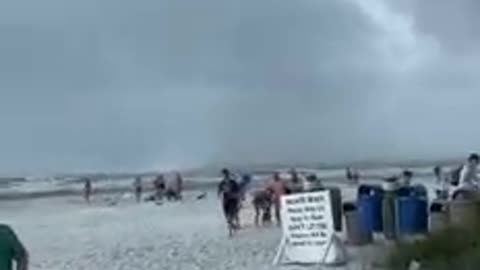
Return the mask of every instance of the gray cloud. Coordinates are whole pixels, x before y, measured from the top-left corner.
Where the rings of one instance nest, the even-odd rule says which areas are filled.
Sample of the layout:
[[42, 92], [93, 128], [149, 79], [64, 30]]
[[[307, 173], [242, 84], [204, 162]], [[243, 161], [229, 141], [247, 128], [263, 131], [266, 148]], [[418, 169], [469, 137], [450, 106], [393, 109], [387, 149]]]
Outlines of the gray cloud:
[[[0, 172], [45, 172], [75, 170], [123, 170], [202, 165], [216, 162], [337, 161], [418, 157], [438, 158], [461, 154], [478, 145], [474, 127], [465, 128], [464, 122], [475, 122], [477, 90], [478, 51], [475, 45], [475, 2], [466, 0], [433, 5], [417, 0], [406, 2], [361, 0], [321, 1], [254, 0], [232, 1], [211, 0], [199, 1], [72, 1], [5, 1], [0, 2], [0, 122], [2, 126]], [[444, 10], [458, 10], [447, 23]]]

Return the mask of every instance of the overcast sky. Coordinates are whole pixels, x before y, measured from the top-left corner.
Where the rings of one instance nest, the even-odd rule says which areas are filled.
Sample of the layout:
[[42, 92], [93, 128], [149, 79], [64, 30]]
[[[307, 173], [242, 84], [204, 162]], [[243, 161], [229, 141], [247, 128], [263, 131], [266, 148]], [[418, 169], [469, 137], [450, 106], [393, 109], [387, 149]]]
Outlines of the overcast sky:
[[138, 0], [0, 0], [0, 173], [41, 173], [90, 170], [139, 170], [197, 166], [221, 162], [351, 161], [373, 159], [448, 158], [480, 149], [480, 0]]

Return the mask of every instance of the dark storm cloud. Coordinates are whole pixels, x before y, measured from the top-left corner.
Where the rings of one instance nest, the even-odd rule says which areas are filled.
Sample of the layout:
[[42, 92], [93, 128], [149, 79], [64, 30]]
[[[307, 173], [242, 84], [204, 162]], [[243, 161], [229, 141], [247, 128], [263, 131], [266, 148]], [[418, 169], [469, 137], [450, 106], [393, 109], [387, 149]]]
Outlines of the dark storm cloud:
[[[9, 1], [0, 1], [0, 90], [0, 120], [2, 127], [0, 170], [7, 172], [29, 171], [41, 172], [103, 169], [122, 170], [160, 168], [164, 166], [194, 166], [217, 162], [342, 161], [361, 159], [403, 157], [410, 155], [429, 156], [435, 146], [420, 144], [429, 129], [417, 123], [415, 131], [405, 132], [418, 116], [431, 124], [437, 113], [423, 113], [422, 109], [433, 88], [443, 85], [446, 91], [463, 84], [466, 90], [477, 84], [472, 71], [477, 65], [471, 61], [465, 62], [452, 57], [443, 46], [446, 35], [435, 26], [435, 17], [424, 16], [421, 4], [412, 1], [407, 5], [387, 5], [383, 2], [338, 0], [332, 1], [243, 0], [167, 1], [59, 1]], [[455, 63], [465, 70], [452, 79], [442, 75], [450, 72], [446, 63]], [[432, 108], [441, 112], [453, 95], [445, 94]], [[444, 147], [432, 155], [456, 154], [453, 147]], [[472, 146], [472, 137], [459, 135], [465, 142], [461, 147]], [[465, 114], [469, 105], [458, 100], [457, 107]], [[433, 126], [436, 132], [445, 131], [437, 121]], [[410, 16], [415, 18], [413, 26], [408, 24]]]

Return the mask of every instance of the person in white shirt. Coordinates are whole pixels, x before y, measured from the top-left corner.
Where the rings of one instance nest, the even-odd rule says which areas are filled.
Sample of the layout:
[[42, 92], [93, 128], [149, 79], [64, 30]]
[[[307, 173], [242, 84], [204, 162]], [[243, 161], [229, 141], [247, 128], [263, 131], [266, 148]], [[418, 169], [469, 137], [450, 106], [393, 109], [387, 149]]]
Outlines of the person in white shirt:
[[477, 168], [479, 164], [480, 160], [480, 158], [478, 154], [471, 154], [468, 159], [467, 163], [463, 166], [460, 173], [459, 184], [459, 188], [462, 189], [470, 190], [474, 190], [478, 189], [479, 180], [477, 174]]

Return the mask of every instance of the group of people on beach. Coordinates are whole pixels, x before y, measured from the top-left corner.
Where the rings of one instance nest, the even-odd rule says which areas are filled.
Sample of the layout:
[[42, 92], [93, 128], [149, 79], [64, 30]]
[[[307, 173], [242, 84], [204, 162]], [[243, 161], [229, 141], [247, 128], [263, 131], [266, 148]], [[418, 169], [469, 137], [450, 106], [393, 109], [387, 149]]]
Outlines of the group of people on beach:
[[[272, 224], [272, 210], [273, 208], [275, 220], [277, 225], [281, 225], [281, 197], [286, 194], [289, 194], [308, 191], [313, 191], [317, 188], [322, 188], [321, 182], [314, 174], [301, 178], [295, 170], [291, 169], [289, 173], [289, 177], [288, 181], [282, 178], [279, 173], [273, 173], [271, 180], [265, 187], [252, 192], [252, 202], [255, 213], [254, 218], [254, 223], [256, 226]], [[477, 153], [470, 154], [465, 163], [452, 169], [448, 173], [444, 173], [440, 166], [434, 166], [433, 172], [440, 187], [437, 191], [437, 196], [444, 199], [454, 199], [460, 196], [475, 196], [480, 197], [480, 180], [477, 174], [478, 167], [480, 163], [480, 158]], [[231, 235], [240, 227], [239, 216], [241, 203], [245, 198], [245, 194], [246, 184], [251, 180], [249, 176], [247, 178], [243, 177], [241, 183], [237, 183], [232, 174], [228, 169], [222, 169], [222, 179], [218, 186], [218, 194], [222, 201], [222, 207], [227, 225], [229, 229], [229, 235]], [[411, 170], [403, 170], [401, 174], [392, 178], [401, 186], [410, 186], [414, 175]], [[346, 179], [354, 183], [358, 183], [360, 176], [359, 172], [351, 168], [346, 168]], [[314, 188], [306, 188], [307, 183], [318, 183]]]
[[[252, 193], [252, 203], [255, 211], [254, 222], [256, 226], [272, 224], [272, 207], [277, 225], [281, 225], [281, 197], [286, 194], [296, 193], [306, 191], [305, 183], [319, 180], [313, 175], [309, 176], [308, 179], [302, 179], [298, 173], [292, 168], [289, 173], [289, 181], [283, 179], [278, 172], [273, 173], [272, 178], [265, 187], [257, 190]], [[232, 173], [227, 169], [221, 170], [222, 179], [218, 186], [218, 195], [221, 199], [223, 211], [229, 232], [229, 235], [232, 236], [234, 232], [240, 228], [240, 222], [239, 213], [241, 209], [241, 204], [245, 199], [246, 189], [251, 180], [250, 175], [244, 175], [240, 184], [235, 180]]]
[[[183, 184], [183, 176], [179, 173], [175, 173], [175, 178], [171, 181], [167, 182], [163, 174], [158, 175], [153, 181], [152, 185], [154, 190], [153, 194], [145, 198], [148, 201], [162, 202], [165, 197], [168, 201], [178, 200], [182, 200]], [[139, 176], [134, 179], [133, 187], [133, 191], [135, 195], [135, 199], [137, 203], [142, 202], [145, 189], [142, 179], [143, 178]], [[92, 181], [90, 178], [84, 178], [84, 184], [83, 195], [86, 202], [90, 203], [93, 190]]]
[[[183, 179], [180, 173], [176, 173], [175, 178], [171, 181], [167, 183], [163, 174], [161, 174], [154, 179], [153, 184], [154, 190], [154, 194], [146, 198], [148, 201], [152, 201], [161, 202], [165, 198], [170, 201], [177, 200], [182, 200], [183, 183]], [[137, 202], [141, 201], [142, 194], [136, 192]], [[141, 182], [140, 185], [141, 187]]]

